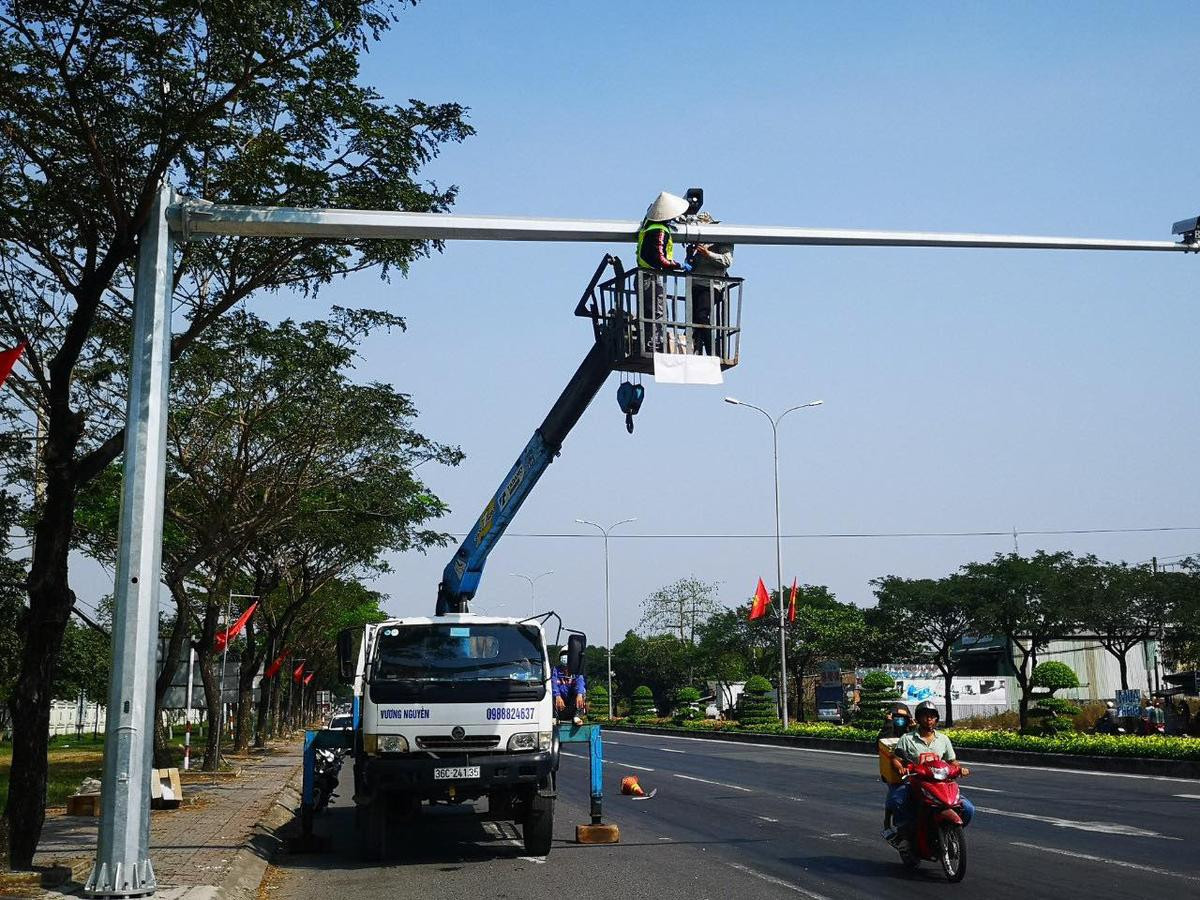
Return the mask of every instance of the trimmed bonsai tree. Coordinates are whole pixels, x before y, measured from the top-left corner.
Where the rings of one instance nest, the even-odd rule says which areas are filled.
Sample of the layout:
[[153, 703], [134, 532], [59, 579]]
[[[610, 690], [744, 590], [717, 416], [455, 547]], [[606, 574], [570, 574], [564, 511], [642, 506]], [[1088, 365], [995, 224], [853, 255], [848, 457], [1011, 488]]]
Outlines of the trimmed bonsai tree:
[[631, 713], [631, 717], [635, 719], [646, 719], [655, 717], [657, 713], [652, 690], [647, 686], [643, 685], [636, 688], [633, 694]]
[[1081, 713], [1081, 708], [1070, 700], [1054, 697], [1057, 690], [1079, 688], [1078, 676], [1070, 667], [1060, 661], [1047, 661], [1038, 664], [1034, 669], [1031, 678], [1031, 686], [1037, 690], [1037, 705], [1028, 712], [1032, 723], [1026, 731], [1048, 735], [1075, 731], [1073, 717]]
[[740, 724], [748, 726], [773, 724], [779, 722], [778, 712], [775, 701], [768, 696], [771, 690], [771, 683], [761, 676], [754, 676], [747, 681], [743, 693], [739, 699], [737, 718]]
[[699, 690], [693, 687], [688, 686], [679, 689], [675, 695], [675, 702], [673, 717], [676, 722], [688, 721], [704, 717], [698, 707], [701, 696]]
[[588, 687], [587, 694], [588, 710], [590, 718], [607, 718], [609, 709], [609, 695], [606, 687], [600, 683], [596, 685]]
[[854, 721], [855, 727], [874, 730], [881, 728], [886, 720], [887, 711], [901, 699], [895, 687], [895, 681], [891, 675], [881, 670], [874, 670], [867, 673], [863, 678], [860, 694], [859, 709]]

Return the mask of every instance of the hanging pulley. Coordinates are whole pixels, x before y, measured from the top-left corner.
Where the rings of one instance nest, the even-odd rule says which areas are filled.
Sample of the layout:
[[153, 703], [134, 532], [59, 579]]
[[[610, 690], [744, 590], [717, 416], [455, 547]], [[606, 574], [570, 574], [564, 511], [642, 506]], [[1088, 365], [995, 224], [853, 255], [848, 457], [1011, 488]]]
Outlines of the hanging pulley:
[[626, 427], [628, 432], [632, 434], [634, 430], [633, 416], [638, 413], [644, 399], [645, 393], [643, 385], [624, 381], [619, 385], [617, 393], [618, 404], [621, 410], [626, 416]]

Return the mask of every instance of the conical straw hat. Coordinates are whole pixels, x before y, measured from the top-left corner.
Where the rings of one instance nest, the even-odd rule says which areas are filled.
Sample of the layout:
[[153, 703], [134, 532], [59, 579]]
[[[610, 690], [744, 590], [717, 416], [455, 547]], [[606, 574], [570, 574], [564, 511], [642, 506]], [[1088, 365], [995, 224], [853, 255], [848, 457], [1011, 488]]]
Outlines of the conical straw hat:
[[688, 201], [675, 195], [665, 192], [661, 192], [647, 210], [644, 219], [651, 222], [665, 222], [675, 218], [686, 212], [689, 207]]

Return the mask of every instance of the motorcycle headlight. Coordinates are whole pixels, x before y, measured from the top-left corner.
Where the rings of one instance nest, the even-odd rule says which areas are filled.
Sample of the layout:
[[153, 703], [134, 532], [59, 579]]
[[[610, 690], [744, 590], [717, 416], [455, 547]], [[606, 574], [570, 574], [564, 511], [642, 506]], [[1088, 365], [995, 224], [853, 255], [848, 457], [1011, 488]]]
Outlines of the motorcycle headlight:
[[523, 732], [512, 735], [508, 740], [507, 747], [508, 751], [531, 751], [539, 748], [539, 732]]
[[378, 748], [379, 752], [388, 753], [407, 753], [409, 749], [407, 740], [404, 736], [398, 735], [380, 735], [378, 738]]

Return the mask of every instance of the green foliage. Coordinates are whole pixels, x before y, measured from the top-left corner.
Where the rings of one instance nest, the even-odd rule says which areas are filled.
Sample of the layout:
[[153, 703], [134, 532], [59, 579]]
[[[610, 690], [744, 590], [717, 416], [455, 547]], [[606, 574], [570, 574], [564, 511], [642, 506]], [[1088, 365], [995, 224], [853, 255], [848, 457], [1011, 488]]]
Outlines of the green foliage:
[[589, 681], [587, 691], [587, 698], [590, 718], [607, 717], [609, 705], [609, 693], [604, 683], [597, 683], [593, 686]]
[[640, 685], [633, 693], [630, 714], [635, 719], [655, 717], [657, 711], [655, 705], [653, 691], [647, 685]]
[[1048, 689], [1053, 694], [1056, 690], [1079, 688], [1079, 680], [1075, 672], [1064, 663], [1057, 661], [1046, 661], [1038, 664], [1034, 669], [1032, 675], [1032, 686]]
[[876, 731], [884, 725], [889, 707], [900, 700], [900, 696], [896, 690], [894, 679], [886, 671], [874, 670], [864, 676], [860, 693], [859, 710], [855, 717], [854, 725], [858, 728]]
[[693, 576], [680, 579], [654, 592], [642, 601], [642, 617], [638, 627], [641, 632], [648, 635], [671, 634], [683, 642], [695, 645], [701, 628], [711, 616], [723, 609], [717, 598], [718, 584], [703, 582]]
[[703, 714], [698, 707], [701, 696], [700, 691], [693, 687], [687, 686], [676, 691], [674, 698], [674, 706], [673, 719], [677, 722], [703, 718]]
[[636, 685], [645, 685], [651, 690], [659, 708], [669, 709], [675, 688], [690, 681], [689, 672], [698, 650], [690, 644], [669, 633], [645, 638], [631, 631], [613, 649], [613, 663], [614, 679], [624, 693]]
[[755, 676], [748, 680], [737, 705], [737, 720], [744, 726], [768, 725], [779, 721], [776, 701], [767, 696], [771, 690], [771, 683], [761, 676]]
[[65, 630], [63, 644], [51, 689], [55, 698], [73, 701], [81, 692], [89, 703], [107, 703], [111, 662], [111, 638], [90, 627], [71, 620]]

